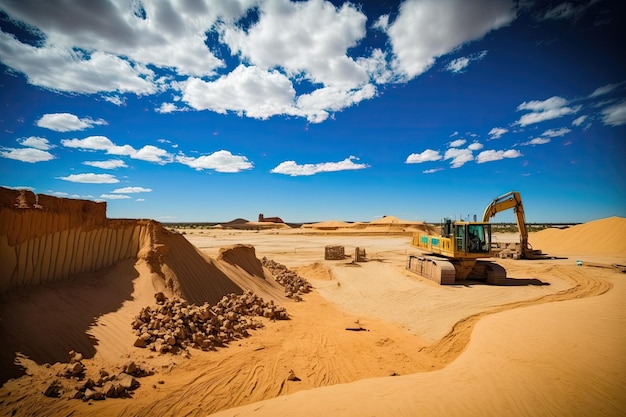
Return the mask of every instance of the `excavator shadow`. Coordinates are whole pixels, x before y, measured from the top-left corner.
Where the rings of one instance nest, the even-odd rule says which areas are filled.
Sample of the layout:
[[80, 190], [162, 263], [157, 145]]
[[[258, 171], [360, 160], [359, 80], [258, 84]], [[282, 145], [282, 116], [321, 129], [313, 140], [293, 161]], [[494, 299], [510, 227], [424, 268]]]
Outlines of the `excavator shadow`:
[[455, 283], [454, 285], [459, 286], [470, 287], [476, 285], [504, 286], [547, 286], [551, 283], [542, 281], [536, 278], [508, 278], [500, 279], [497, 284], [489, 283], [484, 280], [468, 280]]

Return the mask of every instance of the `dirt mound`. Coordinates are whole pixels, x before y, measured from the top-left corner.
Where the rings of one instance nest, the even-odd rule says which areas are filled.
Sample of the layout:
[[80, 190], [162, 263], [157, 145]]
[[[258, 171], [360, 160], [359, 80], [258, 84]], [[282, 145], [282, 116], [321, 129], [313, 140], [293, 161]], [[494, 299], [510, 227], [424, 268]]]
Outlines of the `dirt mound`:
[[335, 230], [341, 228], [349, 228], [353, 224], [345, 222], [336, 220], [330, 220], [311, 224], [306, 226], [314, 229], [327, 230]]
[[315, 263], [308, 265], [297, 267], [293, 269], [300, 275], [308, 279], [327, 280], [334, 280], [333, 272], [320, 262], [315, 262]]
[[265, 276], [261, 262], [256, 256], [255, 249], [253, 246], [244, 244], [238, 244], [233, 246], [220, 249], [217, 259], [240, 267], [248, 273], [248, 274], [262, 278], [265, 278]]
[[241, 218], [236, 218], [236, 219], [229, 221], [231, 222], [221, 223], [222, 226], [226, 227], [234, 225], [240, 225], [248, 223], [249, 221], [245, 219]]
[[619, 256], [626, 256], [626, 218], [618, 217], [610, 217], [589, 222], [564, 229], [549, 228], [529, 235], [529, 241], [534, 248], [541, 249], [544, 253], [555, 254], [578, 253], [582, 252], [589, 253], [607, 254]]
[[370, 224], [383, 224], [387, 225], [392, 224], [404, 224], [415, 223], [404, 220], [402, 220], [394, 216], [385, 216], [381, 218], [371, 221]]

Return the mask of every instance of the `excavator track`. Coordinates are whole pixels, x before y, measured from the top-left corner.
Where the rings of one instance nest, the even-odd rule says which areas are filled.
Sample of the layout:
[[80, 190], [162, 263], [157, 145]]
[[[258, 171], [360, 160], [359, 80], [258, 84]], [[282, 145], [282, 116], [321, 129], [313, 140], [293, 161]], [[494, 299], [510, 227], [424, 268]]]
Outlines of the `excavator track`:
[[[457, 283], [456, 277], [458, 273], [453, 262], [441, 257], [409, 255], [406, 268], [420, 276], [433, 281], [441, 285], [448, 285]], [[486, 283], [496, 285], [501, 285], [506, 283], [506, 270], [501, 266], [493, 262], [487, 261], [477, 261], [466, 279], [486, 281]]]
[[501, 285], [506, 283], [506, 269], [499, 265], [493, 262], [487, 261], [477, 261], [472, 271], [472, 272], [468, 278], [472, 279], [476, 279], [485, 280], [488, 284]]
[[422, 256], [410, 255], [408, 259], [406, 268], [418, 275], [444, 285], [454, 284], [456, 272], [453, 264], [445, 259], [443, 258], [431, 256]]

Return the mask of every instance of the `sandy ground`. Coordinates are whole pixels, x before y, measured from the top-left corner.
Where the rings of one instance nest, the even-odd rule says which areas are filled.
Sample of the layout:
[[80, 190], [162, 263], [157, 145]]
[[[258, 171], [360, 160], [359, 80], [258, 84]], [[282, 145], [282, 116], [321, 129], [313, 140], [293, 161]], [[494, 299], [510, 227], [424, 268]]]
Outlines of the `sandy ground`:
[[[267, 257], [292, 268], [316, 287], [299, 303], [283, 298], [291, 321], [265, 321], [265, 328], [252, 332], [252, 336], [215, 352], [190, 351], [188, 355], [158, 355], [132, 346], [131, 319], [141, 307], [154, 303], [155, 280], [144, 264], [127, 261], [91, 277], [51, 286], [35, 291], [18, 291], [3, 298], [1, 331], [20, 333], [8, 324], [47, 319], [59, 329], [54, 337], [32, 334], [23, 343], [43, 346], [37, 356], [54, 363], [73, 347], [88, 354], [85, 363], [90, 371], [115, 368], [132, 359], [156, 373], [143, 379], [133, 398], [87, 402], [43, 397], [42, 391], [63, 365], [45, 366], [22, 357], [29, 375], [6, 382], [0, 389], [0, 415], [39, 415], [288, 416], [408, 416], [525, 415], [626, 416], [626, 288], [625, 275], [610, 267], [612, 263], [626, 264], [626, 251], [606, 249], [592, 250], [570, 245], [558, 251], [559, 236], [543, 239], [543, 249], [560, 258], [534, 261], [498, 260], [508, 271], [507, 286], [491, 286], [474, 282], [442, 287], [404, 270], [407, 254], [414, 253], [408, 236], [317, 234], [304, 234], [299, 231], [266, 231], [187, 230], [184, 237], [206, 254], [215, 258], [222, 247], [240, 243], [253, 244], [258, 258]], [[367, 251], [368, 262], [324, 261], [325, 245], [343, 245], [349, 255], [359, 246]], [[54, 305], [58, 312], [36, 310], [41, 305]], [[94, 305], [98, 299], [114, 300], [105, 305]], [[300, 381], [286, 379], [292, 370]]]

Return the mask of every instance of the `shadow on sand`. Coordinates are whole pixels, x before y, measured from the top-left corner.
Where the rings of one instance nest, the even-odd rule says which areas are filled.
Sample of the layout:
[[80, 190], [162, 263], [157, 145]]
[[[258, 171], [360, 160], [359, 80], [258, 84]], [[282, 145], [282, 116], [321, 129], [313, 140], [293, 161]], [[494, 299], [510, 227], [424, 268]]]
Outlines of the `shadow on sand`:
[[495, 284], [488, 283], [484, 280], [467, 280], [464, 282], [458, 282], [453, 285], [449, 285], [452, 287], [470, 287], [476, 285], [504, 286], [547, 286], [551, 283], [542, 281], [536, 278], [505, 278], [501, 283]]
[[134, 266], [134, 260], [124, 260], [113, 267], [89, 274], [82, 274], [71, 279], [36, 287], [16, 289], [3, 294], [0, 304], [0, 378], [0, 384], [24, 374], [24, 370], [14, 363], [16, 354], [20, 353], [41, 364], [45, 363], [68, 362], [70, 350], [82, 353], [85, 358], [92, 358], [96, 351], [97, 340], [89, 334], [89, 329], [100, 316], [118, 310], [126, 300], [132, 300], [133, 282], [139, 275]]

